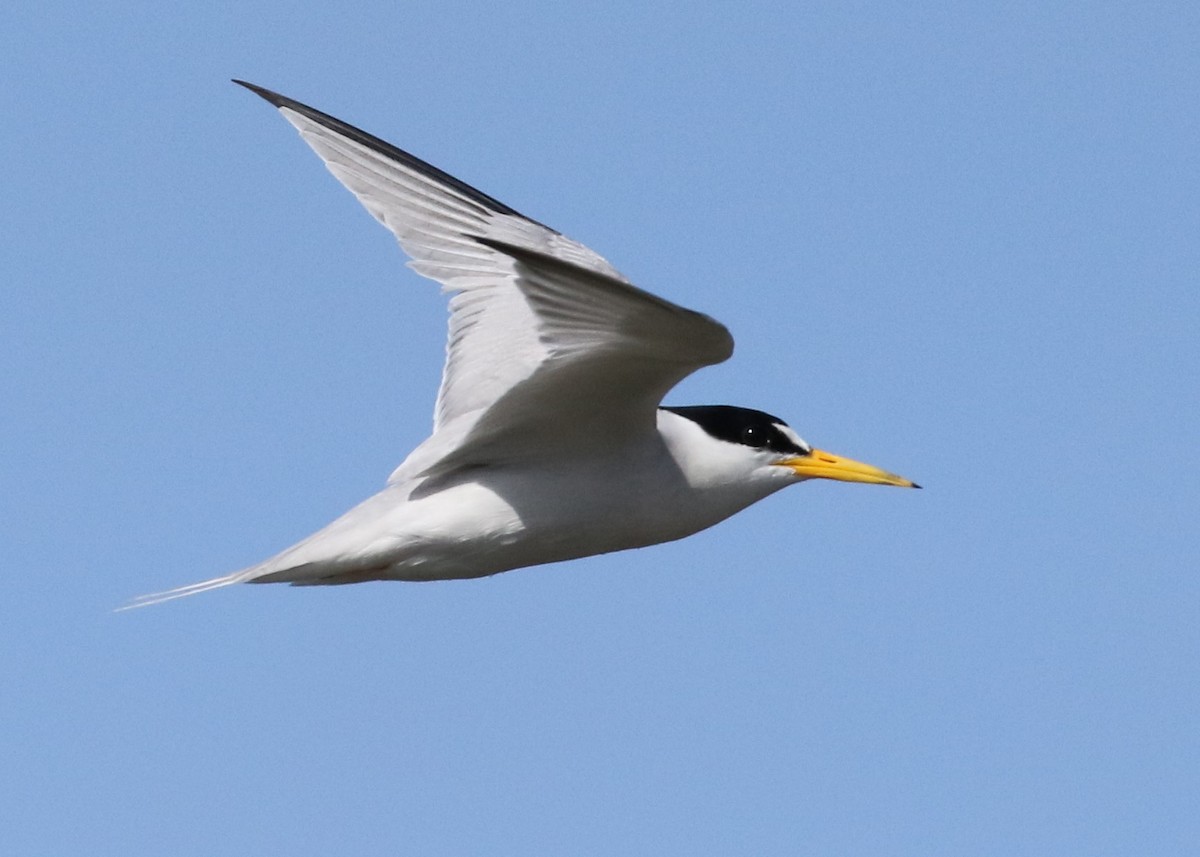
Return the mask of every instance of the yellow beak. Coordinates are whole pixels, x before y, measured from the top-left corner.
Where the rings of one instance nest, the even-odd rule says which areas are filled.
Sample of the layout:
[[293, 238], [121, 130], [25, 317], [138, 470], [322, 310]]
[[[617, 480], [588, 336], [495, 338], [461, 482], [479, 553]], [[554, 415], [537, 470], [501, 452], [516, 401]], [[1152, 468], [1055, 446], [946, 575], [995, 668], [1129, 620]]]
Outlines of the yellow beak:
[[803, 478], [819, 478], [850, 482], [891, 485], [901, 487], [918, 488], [922, 487], [909, 480], [873, 466], [817, 449], [813, 449], [811, 455], [792, 457], [779, 462], [778, 465], [787, 467]]

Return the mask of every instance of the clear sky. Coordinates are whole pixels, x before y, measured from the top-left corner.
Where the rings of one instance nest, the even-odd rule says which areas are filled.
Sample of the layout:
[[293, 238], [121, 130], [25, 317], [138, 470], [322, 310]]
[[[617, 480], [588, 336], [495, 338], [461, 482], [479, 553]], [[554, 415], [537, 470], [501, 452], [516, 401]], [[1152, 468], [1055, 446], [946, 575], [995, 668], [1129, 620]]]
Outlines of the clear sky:
[[[1197, 422], [1200, 412], [1200, 12], [1195, 4], [491, 3], [9, 3], [0, 21], [0, 236], [0, 529], [6, 590], [0, 610], [0, 854], [585, 855], [807, 854], [934, 855], [1193, 854], [1200, 837], [1200, 490]], [[142, 611], [113, 614], [129, 597], [225, 573], [275, 553], [373, 492], [428, 430], [442, 357], [444, 301], [269, 105], [227, 80], [258, 82], [366, 128], [597, 249], [641, 286], [724, 320], [739, 342], [733, 360], [686, 380], [669, 403], [740, 403], [784, 416], [811, 443], [912, 476], [924, 492], [817, 482], [787, 490], [712, 530], [674, 544], [465, 582], [310, 589], [242, 586]]]

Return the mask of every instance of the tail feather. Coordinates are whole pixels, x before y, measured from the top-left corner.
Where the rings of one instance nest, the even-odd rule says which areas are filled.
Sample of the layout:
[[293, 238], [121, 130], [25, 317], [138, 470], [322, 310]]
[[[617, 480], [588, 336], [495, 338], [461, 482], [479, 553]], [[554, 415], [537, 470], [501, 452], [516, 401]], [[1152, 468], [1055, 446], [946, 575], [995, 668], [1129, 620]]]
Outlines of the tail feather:
[[139, 596], [133, 599], [129, 603], [117, 608], [116, 612], [154, 605], [247, 581], [255, 574], [254, 569], [248, 569], [227, 575], [179, 587], [166, 591]]
[[287, 565], [290, 550], [266, 562], [223, 576], [179, 587], [166, 591], [139, 596], [119, 608], [116, 612], [154, 605], [240, 583], [288, 583], [299, 586], [314, 585], [329, 585], [383, 579], [380, 572], [386, 565], [362, 570], [345, 571], [342, 565], [335, 563], [309, 562]]

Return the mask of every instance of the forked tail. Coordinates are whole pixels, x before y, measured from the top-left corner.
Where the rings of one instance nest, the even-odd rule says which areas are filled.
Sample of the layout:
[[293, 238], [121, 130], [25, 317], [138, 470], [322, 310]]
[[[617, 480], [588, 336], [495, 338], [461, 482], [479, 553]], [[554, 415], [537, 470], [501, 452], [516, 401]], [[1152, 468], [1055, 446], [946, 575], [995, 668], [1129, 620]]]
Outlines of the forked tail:
[[116, 609], [117, 612], [158, 604], [243, 582], [251, 578], [255, 574], [254, 569], [247, 569], [227, 575], [187, 585], [161, 592], [138, 596], [126, 604]]

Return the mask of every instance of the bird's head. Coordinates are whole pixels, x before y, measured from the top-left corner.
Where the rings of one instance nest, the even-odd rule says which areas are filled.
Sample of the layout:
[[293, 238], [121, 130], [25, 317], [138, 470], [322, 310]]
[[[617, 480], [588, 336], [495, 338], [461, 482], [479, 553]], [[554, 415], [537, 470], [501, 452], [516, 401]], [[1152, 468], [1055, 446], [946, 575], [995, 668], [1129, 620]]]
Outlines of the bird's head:
[[768, 478], [795, 481], [822, 479], [917, 488], [921, 487], [905, 478], [870, 465], [814, 448], [806, 442], [781, 419], [757, 410], [730, 406], [692, 406], [663, 408], [695, 423], [714, 439], [739, 446], [752, 456], [762, 474]]

